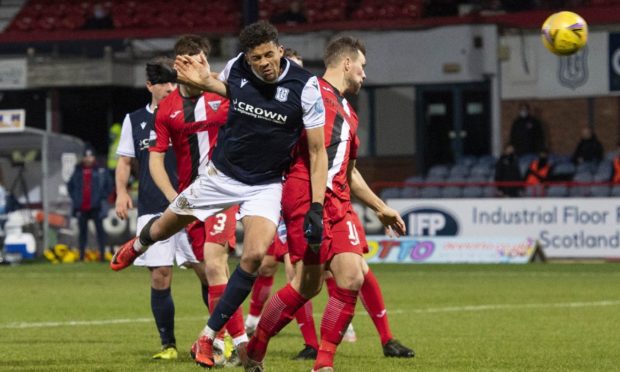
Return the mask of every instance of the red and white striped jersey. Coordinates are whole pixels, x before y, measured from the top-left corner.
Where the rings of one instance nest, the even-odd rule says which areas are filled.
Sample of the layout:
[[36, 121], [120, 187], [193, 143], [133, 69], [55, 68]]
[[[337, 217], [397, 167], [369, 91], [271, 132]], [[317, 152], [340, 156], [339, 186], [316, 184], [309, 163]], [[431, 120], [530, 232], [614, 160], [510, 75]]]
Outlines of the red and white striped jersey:
[[219, 128], [226, 123], [229, 105], [229, 101], [225, 98], [212, 93], [205, 93], [196, 97], [182, 97], [178, 88], [160, 102], [155, 115], [155, 136], [152, 136], [149, 151], [165, 152], [171, 142], [174, 149], [177, 161], [177, 168], [179, 185], [177, 190], [182, 191], [193, 182], [199, 174], [206, 172], [206, 164], [210, 158], [215, 145]]
[[[325, 123], [324, 128], [325, 142], [328, 159], [328, 168], [327, 187], [339, 200], [350, 200], [350, 190], [347, 175], [347, 170], [350, 159], [356, 159], [359, 145], [359, 139], [357, 135], [358, 123], [358, 118], [356, 113], [345, 98], [333, 86], [323, 79], [318, 78], [325, 109]], [[309, 158], [306, 133], [304, 130], [294, 151], [294, 159], [287, 176], [310, 181], [309, 166]]]

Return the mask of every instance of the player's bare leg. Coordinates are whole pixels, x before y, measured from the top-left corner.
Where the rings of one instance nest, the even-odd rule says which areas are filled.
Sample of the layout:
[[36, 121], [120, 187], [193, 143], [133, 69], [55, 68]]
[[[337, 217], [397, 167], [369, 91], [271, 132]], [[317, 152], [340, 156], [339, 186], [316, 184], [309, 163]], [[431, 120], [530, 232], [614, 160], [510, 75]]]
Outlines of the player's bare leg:
[[358, 295], [364, 281], [363, 268], [363, 259], [360, 255], [348, 252], [344, 252], [334, 256], [329, 264], [329, 268], [333, 275], [336, 282], [336, 287], [332, 296], [330, 296], [321, 322], [321, 338], [318, 355], [313, 368], [314, 372], [323, 368], [333, 368], [334, 356], [338, 345], [339, 345], [346, 330], [353, 317]]
[[[198, 349], [196, 355], [196, 362], [206, 367], [213, 367], [213, 355], [212, 346], [216, 333], [220, 331], [250, 293], [262, 260], [276, 232], [276, 224], [267, 218], [256, 216], [245, 216], [242, 220], [244, 228], [244, 250], [238, 267], [232, 274], [228, 282], [226, 289], [217, 306], [213, 309], [207, 325], [201, 333], [198, 343]], [[243, 345], [239, 345], [239, 353], [244, 354]]]
[[195, 217], [188, 215], [178, 215], [167, 208], [161, 217], [155, 217], [145, 225], [138, 235], [122, 245], [120, 249], [114, 255], [110, 263], [111, 268], [116, 271], [124, 269], [133, 263], [135, 259], [147, 250], [149, 246], [158, 241], [164, 240], [169, 238], [196, 219]]

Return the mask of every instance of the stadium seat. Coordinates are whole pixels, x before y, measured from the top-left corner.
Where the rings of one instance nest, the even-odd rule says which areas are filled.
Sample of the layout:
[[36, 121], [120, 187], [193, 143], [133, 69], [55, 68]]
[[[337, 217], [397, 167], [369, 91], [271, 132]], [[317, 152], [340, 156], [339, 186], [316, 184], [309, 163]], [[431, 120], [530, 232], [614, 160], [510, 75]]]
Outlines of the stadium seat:
[[582, 163], [577, 165], [576, 168], [576, 173], [588, 173], [592, 174], [592, 173], [596, 172], [597, 168], [598, 168], [598, 164], [593, 162], [585, 162], [587, 163]]
[[420, 198], [422, 194], [421, 192], [421, 188], [419, 187], [405, 187], [401, 189], [400, 198]]
[[563, 185], [553, 185], [548, 187], [545, 194], [548, 197], [565, 197], [569, 195], [568, 188], [567, 186]]
[[442, 179], [446, 177], [449, 173], [449, 169], [447, 165], [433, 165], [429, 170], [427, 174], [427, 177], [434, 176], [438, 176], [442, 178]]
[[446, 186], [448, 187], [444, 187], [441, 191], [441, 197], [444, 198], [460, 198], [462, 195], [462, 188], [458, 186]]
[[[591, 188], [591, 186], [581, 186], [573, 185], [569, 191], [569, 195], [575, 197], [583, 197], [588, 196]], [[577, 173], [573, 179], [574, 182], [589, 183], [593, 181], [593, 177], [592, 177], [591, 173]]]
[[458, 159], [456, 162], [457, 165], [463, 165], [467, 167], [468, 168], [470, 168], [476, 164], [477, 164], [478, 159], [474, 156], [470, 155], [466, 155], [468, 156], [464, 156]]
[[620, 197], [620, 185], [614, 185], [611, 189], [610, 195], [614, 197]]
[[498, 196], [496, 188], [493, 186], [487, 186], [482, 188], [482, 197], [487, 198], [492, 198]]
[[462, 193], [464, 198], [479, 198], [483, 197], [483, 188], [479, 186], [468, 186], [463, 188]]
[[465, 165], [457, 164], [450, 168], [449, 177], [454, 177], [459, 176], [464, 177], [469, 175], [469, 167]]
[[483, 165], [489, 167], [490, 167], [494, 166], [497, 160], [494, 156], [490, 155], [485, 155], [478, 158], [477, 163], [479, 165]]
[[430, 186], [431, 187], [426, 187], [421, 190], [420, 197], [423, 198], [440, 198], [441, 196], [441, 189], [440, 187], [436, 187]]
[[401, 193], [400, 188], [392, 187], [388, 188], [386, 188], [381, 191], [380, 195], [383, 200], [399, 198]]
[[612, 176], [613, 171], [613, 167], [612, 162], [607, 160], [603, 160], [603, 161], [599, 163], [598, 167], [595, 174], [595, 178], [605, 178], [605, 180], [610, 180]]
[[571, 161], [571, 157], [570, 155], [562, 154], [549, 154], [549, 160], [554, 164], [570, 163]]
[[491, 173], [491, 169], [490, 167], [486, 165], [476, 164], [471, 168], [470, 173], [470, 177], [489, 177]]
[[606, 185], [595, 185], [590, 187], [590, 196], [595, 197], [608, 197], [610, 194], [610, 186]]
[[571, 163], [562, 163], [555, 165], [552, 169], [552, 175], [556, 177], [568, 178], [568, 179], [572, 178], [575, 173], [575, 166]]

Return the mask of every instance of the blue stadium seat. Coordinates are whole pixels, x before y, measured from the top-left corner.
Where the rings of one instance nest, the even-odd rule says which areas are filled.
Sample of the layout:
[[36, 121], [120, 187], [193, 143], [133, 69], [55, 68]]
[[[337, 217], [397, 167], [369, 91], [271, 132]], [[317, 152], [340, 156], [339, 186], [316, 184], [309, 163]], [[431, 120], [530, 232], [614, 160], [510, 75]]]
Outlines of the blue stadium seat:
[[603, 161], [599, 163], [598, 167], [595, 174], [595, 178], [603, 177], [606, 180], [610, 180], [613, 172], [613, 167], [612, 162], [607, 160], [603, 160]]
[[479, 165], [481, 165], [489, 167], [494, 166], [497, 160], [494, 156], [490, 155], [484, 155], [480, 157], [479, 156], [477, 163]]
[[568, 191], [568, 187], [564, 185], [552, 185], [547, 188], [546, 192], [546, 196], [549, 197], [564, 197], [568, 196], [569, 192]]
[[421, 196], [421, 188], [419, 187], [405, 187], [401, 189], [400, 196], [402, 198], [420, 198]]
[[483, 194], [482, 197], [487, 198], [492, 198], [497, 196], [497, 191], [495, 187], [493, 186], [487, 186], [482, 188], [484, 189], [482, 190]]
[[591, 173], [589, 174], [595, 173], [599, 165], [594, 162], [585, 162], [587, 163], [582, 163], [577, 165], [576, 168], [576, 173]]
[[401, 193], [400, 188], [394, 187], [390, 187], [382, 190], [380, 194], [383, 200], [399, 198]]
[[456, 161], [456, 164], [461, 165], [463, 165], [469, 168], [470, 168], [475, 164], [476, 164], [478, 160], [477, 157], [471, 155], [467, 155], [462, 157]]
[[574, 175], [576, 170], [574, 165], [571, 163], [562, 163], [555, 165], [552, 169], [552, 175], [556, 176], [571, 177]]
[[446, 165], [433, 165], [429, 170], [427, 174], [427, 177], [434, 176], [444, 178], [448, 175], [449, 171], [449, 167]]
[[620, 197], [620, 185], [614, 185], [611, 189], [611, 196], [616, 197]]
[[608, 197], [610, 194], [610, 186], [606, 185], [596, 185], [590, 187], [590, 196], [595, 197]]
[[605, 159], [606, 160], [612, 162], [615, 157], [619, 155], [618, 151], [616, 150], [612, 150], [614, 151], [610, 151], [606, 154]]
[[[572, 186], [569, 191], [569, 195], [575, 197], [584, 197], [588, 196], [591, 188], [591, 186]], [[593, 180], [591, 173], [577, 173], [573, 178], [573, 182], [592, 182]]]
[[464, 198], [479, 198], [483, 197], [483, 188], [479, 186], [468, 186], [463, 188], [462, 193]]
[[465, 176], [469, 175], [469, 167], [465, 165], [455, 164], [450, 170], [449, 175], [450, 177], [461, 176]]
[[566, 154], [549, 154], [549, 158], [552, 163], [555, 164], [570, 163], [571, 161], [571, 156]]
[[443, 188], [441, 192], [441, 196], [444, 198], [458, 198], [462, 197], [462, 188], [458, 186], [448, 186]]
[[420, 198], [440, 198], [441, 196], [441, 189], [440, 187], [436, 187], [430, 186], [431, 187], [426, 187], [421, 190]]
[[490, 167], [486, 165], [476, 164], [471, 168], [470, 173], [470, 177], [477, 176], [481, 176], [488, 177], [491, 173], [491, 169]]

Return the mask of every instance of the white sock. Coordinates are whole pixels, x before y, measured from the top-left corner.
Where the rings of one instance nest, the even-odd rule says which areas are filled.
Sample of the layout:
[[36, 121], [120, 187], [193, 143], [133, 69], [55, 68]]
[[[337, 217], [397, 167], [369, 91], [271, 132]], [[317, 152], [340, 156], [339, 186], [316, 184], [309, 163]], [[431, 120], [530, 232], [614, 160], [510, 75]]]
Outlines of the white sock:
[[214, 347], [216, 347], [223, 351], [225, 350], [225, 341], [222, 339], [216, 338], [213, 343]]
[[146, 249], [145, 248], [141, 243], [140, 240], [139, 236], [138, 239], [135, 240], [133, 246], [134, 250], [139, 253]]
[[203, 330], [201, 335], [204, 336], [206, 336], [212, 340], [216, 339], [215, 338], [216, 332], [213, 330], [207, 325]]
[[245, 321], [245, 327], [248, 328], [256, 328], [260, 320], [260, 315], [258, 316], [256, 316], [248, 314]]
[[243, 343], [247, 343], [249, 341], [247, 336], [244, 332], [244, 334], [235, 338], [233, 338], [233, 343], [235, 346], [236, 348], [239, 344]]

